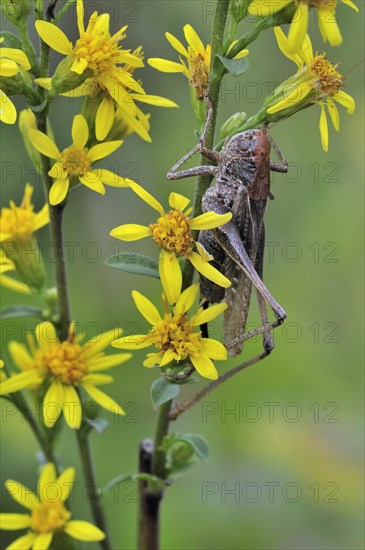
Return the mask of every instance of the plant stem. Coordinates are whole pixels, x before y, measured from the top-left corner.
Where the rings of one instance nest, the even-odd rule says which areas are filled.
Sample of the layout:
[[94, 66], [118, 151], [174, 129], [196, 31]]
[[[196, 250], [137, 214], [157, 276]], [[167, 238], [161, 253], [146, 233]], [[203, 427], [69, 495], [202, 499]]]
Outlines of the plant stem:
[[[58, 326], [59, 337], [61, 341], [67, 340], [68, 334], [68, 330], [70, 323], [70, 310], [67, 277], [65, 261], [63, 241], [63, 217], [64, 205], [59, 205], [53, 206], [49, 204], [50, 218], [50, 226], [52, 242], [55, 248], [55, 260], [56, 282], [58, 294], [58, 299], [60, 314], [60, 320]], [[52, 185], [52, 180], [48, 173], [51, 168], [49, 159], [41, 154], [42, 168], [42, 174], [46, 198], [47, 202], [49, 191]], [[47, 135], [47, 109], [37, 115], [37, 125], [39, 130]]]
[[[220, 88], [224, 72], [223, 66], [216, 56], [223, 52], [224, 35], [230, 0], [217, 0], [212, 32], [211, 46], [212, 46], [210, 74], [208, 88], [208, 96], [213, 108], [213, 115], [207, 132], [206, 147], [213, 148]], [[159, 550], [159, 506], [164, 494], [164, 491], [153, 492], [144, 486], [140, 492], [140, 497], [138, 550]], [[154, 443], [153, 453], [151, 458], [150, 473], [162, 479], [166, 479], [166, 455], [163, 449], [163, 442], [168, 433], [170, 420], [169, 416], [172, 405], [172, 400], [165, 403], [160, 407]], [[210, 184], [210, 176], [200, 176], [197, 182], [194, 201], [194, 216], [201, 214], [201, 203], [203, 194]], [[183, 289], [187, 288], [192, 282], [194, 274], [194, 269], [190, 262], [186, 262], [183, 272]], [[207, 163], [206, 159], [202, 158], [202, 165]], [[153, 515], [145, 513], [152, 510]]]
[[101, 529], [105, 533], [105, 538], [100, 543], [100, 547], [104, 550], [112, 550], [112, 548], [107, 530], [106, 521], [100, 500], [101, 496], [97, 485], [89, 439], [88, 434], [79, 429], [76, 433], [80, 455], [85, 481], [87, 488], [89, 501], [95, 523], [99, 529]]
[[21, 392], [17, 392], [13, 397], [13, 401], [16, 406], [27, 422], [32, 430], [35, 437], [40, 446], [47, 461], [54, 463], [57, 469], [56, 463], [51, 446], [47, 440], [40, 427], [29, 408], [27, 403], [24, 397]]
[[62, 8], [60, 8], [60, 9], [56, 16], [54, 20], [54, 23], [57, 24], [58, 22], [66, 12], [71, 6], [73, 4], [77, 1], [75, 0], [68, 0]]

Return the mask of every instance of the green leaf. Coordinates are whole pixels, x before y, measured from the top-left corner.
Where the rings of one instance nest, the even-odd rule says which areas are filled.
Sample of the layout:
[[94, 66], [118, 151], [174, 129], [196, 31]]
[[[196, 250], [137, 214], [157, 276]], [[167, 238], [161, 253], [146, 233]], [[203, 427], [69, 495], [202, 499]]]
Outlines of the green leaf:
[[148, 256], [135, 253], [122, 253], [108, 258], [105, 263], [106, 265], [126, 272], [153, 277], [159, 279], [158, 262], [154, 259]]
[[246, 72], [249, 68], [249, 62], [247, 58], [234, 59], [230, 59], [219, 55], [217, 55], [223, 65], [227, 70], [230, 73], [236, 77]]
[[151, 389], [151, 399], [154, 406], [159, 406], [170, 400], [174, 398], [179, 394], [180, 390], [179, 385], [169, 382], [165, 377], [161, 377], [152, 384]]
[[132, 474], [123, 474], [115, 478], [108, 483], [102, 490], [103, 494], [107, 493], [115, 489], [119, 485], [125, 482], [130, 481], [146, 481], [149, 485], [151, 489], [156, 490], [162, 490], [165, 486], [165, 480], [160, 479], [152, 474], [146, 473], [134, 473]]
[[21, 317], [29, 316], [38, 318], [43, 319], [43, 310], [39, 308], [31, 306], [23, 305], [17, 305], [13, 306], [8, 306], [0, 309], [0, 317], [4, 319], [8, 318]]
[[195, 453], [199, 458], [205, 462], [209, 461], [208, 460], [209, 450], [209, 446], [206, 440], [201, 436], [197, 434], [184, 434], [180, 435], [176, 435], [175, 438], [176, 441], [183, 441], [187, 443], [191, 446]]
[[21, 49], [23, 50], [24, 49], [21, 41], [18, 36], [10, 32], [6, 31], [2, 31], [1, 33], [0, 31], [0, 37], [5, 39], [4, 40], [2, 44], [5, 47]]

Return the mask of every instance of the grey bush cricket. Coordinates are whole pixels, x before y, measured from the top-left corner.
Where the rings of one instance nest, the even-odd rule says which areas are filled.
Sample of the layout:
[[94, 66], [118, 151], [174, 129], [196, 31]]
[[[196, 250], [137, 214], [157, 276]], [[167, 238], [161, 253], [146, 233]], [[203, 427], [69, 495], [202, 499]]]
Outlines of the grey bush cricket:
[[[204, 130], [197, 145], [177, 162], [168, 172], [167, 179], [174, 180], [206, 174], [217, 177], [215, 183], [204, 193], [202, 201], [202, 212], [213, 211], [220, 214], [232, 212], [233, 216], [230, 222], [216, 229], [201, 231], [199, 241], [209, 255], [214, 257], [212, 264], [231, 280], [232, 286], [226, 290], [200, 276], [200, 286], [205, 305], [225, 300], [229, 307], [225, 313], [224, 324], [224, 343], [230, 355], [235, 356], [241, 353], [244, 341], [262, 332], [265, 352], [270, 353], [274, 346], [270, 330], [281, 324], [287, 316], [285, 311], [272, 296], [262, 281], [265, 238], [264, 215], [268, 198], [274, 198], [270, 190], [270, 171], [288, 172], [288, 164], [273, 142], [266, 128], [248, 130], [237, 134], [227, 140], [220, 152], [207, 149], [204, 144], [212, 115], [212, 108], [208, 103], [208, 112]], [[261, 327], [245, 333], [252, 286], [255, 286], [262, 323]], [[178, 170], [196, 151], [216, 164], [196, 167], [180, 171]], [[276, 318], [275, 322], [269, 323], [266, 307], [266, 301], [272, 309]], [[270, 152], [272, 144], [281, 162], [275, 163], [270, 161]]]

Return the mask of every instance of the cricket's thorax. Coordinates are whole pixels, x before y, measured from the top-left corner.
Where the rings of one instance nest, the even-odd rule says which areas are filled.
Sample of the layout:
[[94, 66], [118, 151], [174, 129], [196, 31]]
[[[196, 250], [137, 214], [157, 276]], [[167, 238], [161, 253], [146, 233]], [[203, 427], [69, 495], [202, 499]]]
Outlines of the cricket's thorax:
[[267, 199], [270, 193], [270, 140], [267, 132], [263, 130], [253, 129], [237, 134], [230, 139], [222, 151], [222, 163], [217, 177], [217, 181], [223, 184], [228, 181], [232, 189], [232, 183], [237, 186], [237, 190], [242, 183], [247, 189], [250, 199], [255, 200], [263, 200]]

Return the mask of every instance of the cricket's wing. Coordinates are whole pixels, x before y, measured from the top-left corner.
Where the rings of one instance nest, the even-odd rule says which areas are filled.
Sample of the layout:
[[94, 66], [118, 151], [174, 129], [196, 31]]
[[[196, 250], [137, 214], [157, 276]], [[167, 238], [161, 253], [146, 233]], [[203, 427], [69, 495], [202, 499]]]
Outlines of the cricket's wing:
[[229, 307], [225, 312], [224, 317], [224, 342], [231, 356], [236, 356], [242, 351], [243, 343], [241, 339], [245, 332], [250, 302], [252, 282], [242, 271], [230, 257], [225, 262], [225, 271], [226, 275], [232, 283], [232, 286], [225, 291], [225, 300]]

